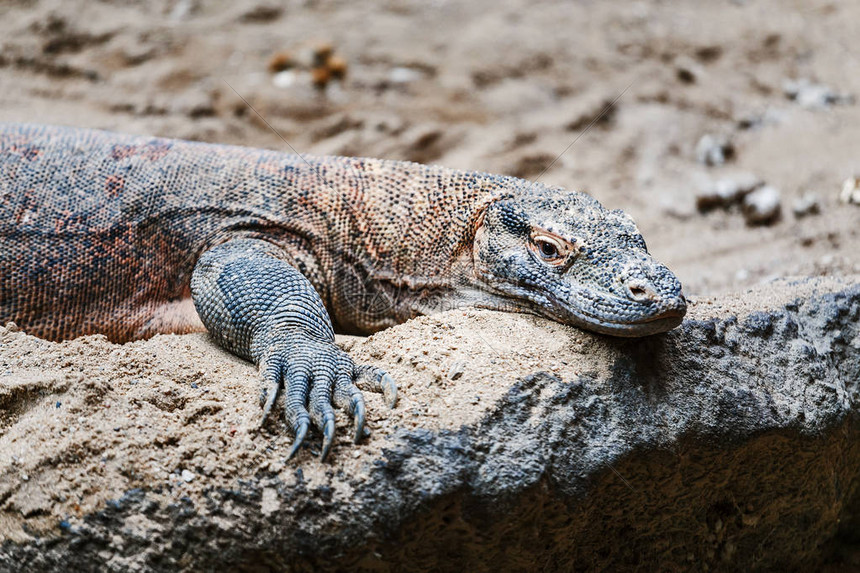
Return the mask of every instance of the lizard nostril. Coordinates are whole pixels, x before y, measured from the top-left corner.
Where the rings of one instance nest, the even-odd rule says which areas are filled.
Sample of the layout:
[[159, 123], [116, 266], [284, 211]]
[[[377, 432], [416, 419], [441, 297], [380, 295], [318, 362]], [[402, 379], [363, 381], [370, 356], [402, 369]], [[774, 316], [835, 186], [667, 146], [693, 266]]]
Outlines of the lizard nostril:
[[632, 299], [639, 302], [650, 301], [656, 301], [658, 297], [657, 293], [651, 288], [645, 285], [633, 283], [627, 285], [628, 296]]

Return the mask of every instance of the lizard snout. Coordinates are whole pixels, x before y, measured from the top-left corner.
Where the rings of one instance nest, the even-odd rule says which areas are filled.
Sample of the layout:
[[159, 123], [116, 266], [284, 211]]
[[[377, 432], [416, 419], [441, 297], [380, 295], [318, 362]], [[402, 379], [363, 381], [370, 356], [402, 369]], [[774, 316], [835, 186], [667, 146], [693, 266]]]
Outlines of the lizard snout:
[[654, 261], [641, 261], [636, 264], [630, 265], [626, 270], [621, 281], [622, 293], [627, 299], [639, 304], [654, 305], [656, 314], [666, 313], [683, 315], [686, 309], [686, 301], [683, 294], [680, 282], [666, 267]]
[[630, 281], [625, 285], [628, 298], [637, 302], [657, 302], [660, 298], [655, 289], [647, 283], [642, 281]]

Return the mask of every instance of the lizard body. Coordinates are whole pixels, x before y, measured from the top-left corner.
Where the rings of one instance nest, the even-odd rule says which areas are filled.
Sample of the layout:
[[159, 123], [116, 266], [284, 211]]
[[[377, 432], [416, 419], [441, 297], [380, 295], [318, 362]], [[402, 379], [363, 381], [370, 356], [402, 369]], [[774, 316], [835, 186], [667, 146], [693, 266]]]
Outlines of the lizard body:
[[57, 341], [98, 332], [119, 343], [165, 332], [184, 333], [208, 329], [218, 343], [260, 366], [265, 418], [280, 391], [285, 395], [285, 415], [296, 434], [295, 451], [312, 422], [324, 431], [324, 456], [334, 434], [332, 403], [348, 408], [355, 421], [355, 439], [361, 437], [365, 404], [356, 383], [384, 391], [392, 404], [397, 394], [392, 379], [379, 369], [357, 366], [333, 344], [334, 331], [367, 334], [420, 315], [465, 305], [536, 313], [569, 324], [612, 335], [641, 336], [668, 330], [679, 324], [687, 307], [678, 281], [666, 267], [651, 258], [631, 218], [619, 211], [609, 211], [585, 194], [509, 177], [394, 161], [338, 157], [305, 157], [242, 147], [133, 136], [84, 129], [0, 123], [0, 321], [14, 321], [33, 335]]

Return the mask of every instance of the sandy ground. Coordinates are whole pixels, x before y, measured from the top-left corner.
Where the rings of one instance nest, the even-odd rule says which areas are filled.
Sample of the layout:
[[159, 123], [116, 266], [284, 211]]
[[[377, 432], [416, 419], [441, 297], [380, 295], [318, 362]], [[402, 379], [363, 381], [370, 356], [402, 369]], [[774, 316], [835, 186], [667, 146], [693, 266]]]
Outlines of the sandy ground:
[[[98, 2], [36, 0], [0, 3], [0, 120], [54, 123], [315, 153], [385, 157], [511, 174], [588, 191], [607, 206], [632, 213], [655, 256], [674, 270], [694, 298], [739, 291], [778, 276], [860, 274], [860, 206], [838, 201], [843, 180], [860, 175], [860, 105], [851, 99], [860, 97], [860, 3], [847, 1], [591, 2], [367, 2], [234, 3], [223, 1]], [[236, 480], [265, 468], [281, 472], [289, 437], [276, 420], [259, 433], [249, 431], [258, 412], [254, 367], [215, 348], [204, 335], [169, 336], [118, 346], [96, 336], [54, 345], [13, 331], [0, 331], [0, 537], [26, 538], [19, 518], [26, 516], [30, 531], [48, 531], [132, 487], [155, 483], [174, 484], [178, 492], [212, 480]], [[398, 424], [453, 427], [478, 415], [518, 376], [541, 368], [567, 377], [584, 364], [581, 359], [547, 361], [538, 343], [516, 355], [490, 345], [461, 345], [478, 328], [492, 342], [495, 328], [513, 329], [520, 337], [560, 344], [557, 355], [586, 356], [592, 337], [529, 316], [500, 320], [494, 313], [458, 313], [415, 321], [367, 341], [343, 340], [360, 359], [376, 362], [399, 376], [404, 401], [390, 414], [377, 396], [369, 396], [370, 422], [377, 435]], [[781, 192], [781, 217], [770, 225], [749, 226], [737, 205], [700, 214], [695, 197], [718, 180], [752, 174]], [[318, 90], [312, 85], [307, 52], [325, 43], [348, 65], [345, 79]], [[705, 165], [696, 149], [706, 134], [724, 142], [725, 164]], [[352, 450], [341, 431], [335, 463], [359, 463], [367, 449], [381, 447], [376, 438]], [[793, 203], [810, 191], [818, 197], [819, 213], [795, 217]], [[785, 95], [789, 82], [810, 81], [813, 89], [793, 99]], [[324, 471], [305, 450], [298, 461], [311, 473]], [[276, 74], [271, 68], [285, 52], [296, 66]], [[447, 376], [456, 362], [470, 365], [456, 384]], [[218, 457], [228, 443], [230, 459]]]

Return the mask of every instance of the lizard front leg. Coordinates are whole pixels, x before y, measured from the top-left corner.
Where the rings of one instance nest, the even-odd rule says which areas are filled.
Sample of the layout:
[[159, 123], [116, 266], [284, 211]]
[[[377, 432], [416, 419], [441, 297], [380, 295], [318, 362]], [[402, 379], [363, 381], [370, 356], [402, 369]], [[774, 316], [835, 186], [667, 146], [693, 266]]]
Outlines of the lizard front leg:
[[396, 386], [392, 378], [382, 370], [369, 366], [356, 366], [350, 357], [335, 345], [333, 327], [322, 300], [307, 278], [285, 260], [288, 256], [282, 249], [266, 241], [251, 239], [236, 239], [207, 250], [196, 263], [191, 280], [192, 298], [201, 320], [216, 341], [230, 351], [257, 364], [263, 379], [261, 395], [264, 422], [281, 390], [285, 391], [285, 418], [296, 434], [288, 457], [292, 457], [303, 442], [311, 422], [323, 432], [322, 460], [328, 453], [335, 434], [335, 419], [332, 403], [348, 410], [354, 421], [354, 441], [358, 441], [364, 434], [365, 402], [357, 383], [383, 393], [392, 408], [396, 401]]

